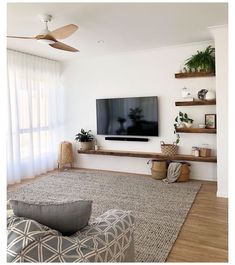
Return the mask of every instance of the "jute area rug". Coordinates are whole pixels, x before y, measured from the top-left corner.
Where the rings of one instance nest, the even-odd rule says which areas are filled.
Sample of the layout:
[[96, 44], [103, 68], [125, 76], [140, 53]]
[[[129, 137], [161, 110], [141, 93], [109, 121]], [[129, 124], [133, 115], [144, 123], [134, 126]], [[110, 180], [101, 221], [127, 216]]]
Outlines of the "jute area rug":
[[166, 259], [174, 243], [198, 192], [201, 184], [194, 182], [166, 184], [159, 180], [155, 180], [147, 176], [105, 172], [68, 170], [70, 171], [55, 173], [44, 177], [22, 187], [14, 191], [8, 192], [8, 199], [18, 199], [30, 202], [39, 201], [55, 202], [64, 201], [73, 201], [79, 199], [89, 199], [93, 200], [92, 220], [109, 209], [114, 209], [131, 210], [135, 218], [135, 239], [136, 261], [141, 262], [164, 262]]

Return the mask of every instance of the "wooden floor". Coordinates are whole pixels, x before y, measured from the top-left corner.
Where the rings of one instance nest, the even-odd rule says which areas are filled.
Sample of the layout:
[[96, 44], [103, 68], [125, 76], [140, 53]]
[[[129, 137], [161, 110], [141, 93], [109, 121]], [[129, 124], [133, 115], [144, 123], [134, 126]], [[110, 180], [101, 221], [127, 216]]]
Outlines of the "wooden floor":
[[228, 200], [224, 198], [216, 198], [216, 189], [217, 187], [215, 182], [202, 182], [202, 186], [189, 213], [187, 218], [175, 243], [166, 262], [228, 262]]
[[[228, 200], [224, 198], [216, 198], [216, 182], [200, 181], [202, 186], [184, 224], [174, 245], [167, 259], [167, 262], [228, 262]], [[13, 190], [26, 183], [30, 183], [34, 181], [34, 179], [30, 179], [18, 184], [9, 186], [7, 190]], [[43, 177], [42, 175], [36, 179]]]

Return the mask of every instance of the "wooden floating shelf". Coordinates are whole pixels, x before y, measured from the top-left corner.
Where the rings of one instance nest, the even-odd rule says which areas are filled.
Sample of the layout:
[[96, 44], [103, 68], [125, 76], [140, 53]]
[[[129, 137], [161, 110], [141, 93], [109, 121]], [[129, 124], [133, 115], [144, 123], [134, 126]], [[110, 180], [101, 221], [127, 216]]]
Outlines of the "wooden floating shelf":
[[211, 77], [215, 76], [215, 73], [213, 72], [191, 72], [187, 73], [177, 73], [175, 74], [175, 78], [187, 78], [202, 77]]
[[200, 128], [178, 128], [177, 127], [176, 132], [181, 133], [203, 133], [216, 134], [216, 129]]
[[212, 99], [214, 100], [202, 100], [186, 101], [179, 101], [175, 102], [175, 106], [190, 106], [205, 105], [216, 105], [216, 99]]
[[188, 161], [203, 162], [207, 162], [216, 163], [217, 161], [217, 157], [213, 156], [209, 157], [197, 157], [190, 155], [185, 155], [181, 154], [172, 156], [166, 156], [160, 153], [139, 152], [133, 151], [128, 151], [110, 150], [78, 150], [77, 152], [80, 154], [99, 155], [117, 156], [126, 157], [137, 157], [141, 158], [158, 159], [166, 160], [179, 161], [185, 160]]

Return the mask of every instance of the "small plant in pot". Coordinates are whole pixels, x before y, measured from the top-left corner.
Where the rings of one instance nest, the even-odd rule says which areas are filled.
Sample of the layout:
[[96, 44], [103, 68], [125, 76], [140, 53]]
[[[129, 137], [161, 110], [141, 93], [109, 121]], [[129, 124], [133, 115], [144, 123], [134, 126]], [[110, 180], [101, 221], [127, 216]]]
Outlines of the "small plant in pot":
[[168, 156], [172, 156], [177, 154], [178, 152], [178, 145], [180, 141], [180, 135], [176, 133], [176, 124], [174, 124], [174, 133], [176, 136], [176, 141], [171, 144], [166, 144], [162, 141], [160, 142], [161, 146], [161, 150], [164, 155]]
[[92, 150], [94, 147], [94, 137], [91, 133], [91, 130], [85, 131], [84, 129], [80, 129], [82, 130], [77, 134], [76, 135], [75, 140], [79, 142], [80, 142], [80, 149], [83, 150]]
[[192, 127], [193, 121], [193, 119], [189, 118], [188, 114], [186, 113], [184, 113], [180, 111], [178, 116], [175, 118], [174, 129], [175, 127], [175, 132], [176, 134], [176, 129], [179, 128], [185, 127], [189, 128]]

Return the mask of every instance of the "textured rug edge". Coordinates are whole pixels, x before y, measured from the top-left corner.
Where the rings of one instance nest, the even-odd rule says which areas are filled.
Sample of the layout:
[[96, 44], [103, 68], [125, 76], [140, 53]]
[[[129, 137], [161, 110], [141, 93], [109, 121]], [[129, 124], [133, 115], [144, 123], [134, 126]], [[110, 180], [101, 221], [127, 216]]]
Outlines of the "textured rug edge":
[[181, 233], [182, 229], [185, 224], [190, 213], [192, 208], [193, 208], [196, 198], [198, 194], [201, 189], [202, 185], [202, 183], [197, 183], [200, 185], [199, 188], [195, 194], [195, 195], [192, 202], [190, 207], [182, 224], [178, 232], [175, 236], [176, 236], [172, 245], [169, 250], [169, 252], [167, 256], [163, 262], [167, 261], [168, 257], [169, 257], [174, 246], [178, 238], [180, 233]]

